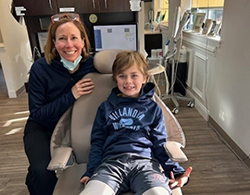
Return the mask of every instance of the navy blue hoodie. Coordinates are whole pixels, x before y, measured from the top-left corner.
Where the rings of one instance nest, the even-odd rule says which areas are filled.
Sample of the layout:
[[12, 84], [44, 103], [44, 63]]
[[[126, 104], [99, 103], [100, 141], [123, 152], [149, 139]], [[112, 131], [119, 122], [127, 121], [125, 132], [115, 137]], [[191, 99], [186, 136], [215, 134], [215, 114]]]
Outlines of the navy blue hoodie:
[[73, 95], [71, 89], [82, 77], [88, 73], [93, 72], [98, 72], [93, 65], [93, 57], [91, 56], [84, 62], [80, 62], [79, 69], [75, 73], [71, 74], [69, 72], [62, 64], [59, 59], [54, 59], [51, 64], [46, 64], [45, 58], [41, 58], [35, 61], [31, 68], [30, 72], [29, 83], [29, 107], [30, 115], [28, 120], [36, 122], [48, 129], [48, 130], [53, 131], [58, 121], [62, 115], [76, 100]]
[[95, 170], [101, 163], [105, 159], [107, 159], [115, 155], [123, 153], [130, 153], [152, 158], [156, 158], [162, 166], [168, 177], [171, 170], [176, 174], [182, 174], [185, 170], [177, 163], [172, 163], [165, 151], [164, 147], [166, 143], [166, 132], [164, 119], [161, 108], [151, 99], [154, 93], [154, 83], [147, 83], [141, 91], [139, 98], [128, 98], [119, 96], [120, 92], [118, 88], [114, 88], [107, 100], [102, 103], [98, 109], [94, 123], [91, 136], [91, 148], [89, 156], [89, 162], [87, 166], [87, 171], [82, 175], [91, 177]]

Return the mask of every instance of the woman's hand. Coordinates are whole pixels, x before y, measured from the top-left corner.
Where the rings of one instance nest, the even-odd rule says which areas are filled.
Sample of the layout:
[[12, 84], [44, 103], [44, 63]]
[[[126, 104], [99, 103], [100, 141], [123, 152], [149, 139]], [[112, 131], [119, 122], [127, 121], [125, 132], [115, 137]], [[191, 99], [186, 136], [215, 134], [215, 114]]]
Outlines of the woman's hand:
[[80, 184], [81, 183], [85, 185], [87, 184], [87, 182], [91, 179], [89, 178], [91, 177], [85, 176], [80, 180]]
[[170, 188], [172, 189], [176, 187], [180, 187], [180, 188], [184, 186], [188, 181], [188, 179], [191, 173], [192, 169], [192, 167], [188, 167], [183, 175], [182, 174], [179, 178], [175, 178], [173, 172], [170, 173], [171, 179], [169, 180]]
[[76, 99], [80, 98], [83, 95], [89, 94], [93, 91], [94, 85], [94, 84], [91, 80], [90, 78], [84, 78], [86, 79], [82, 79], [77, 82], [72, 88], [72, 93], [75, 98]]

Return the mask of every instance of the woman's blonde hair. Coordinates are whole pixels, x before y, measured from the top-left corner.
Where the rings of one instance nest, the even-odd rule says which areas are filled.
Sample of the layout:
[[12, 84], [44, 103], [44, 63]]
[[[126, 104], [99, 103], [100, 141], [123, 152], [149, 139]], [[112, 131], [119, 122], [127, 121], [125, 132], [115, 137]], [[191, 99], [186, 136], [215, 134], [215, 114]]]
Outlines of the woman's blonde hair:
[[116, 76], [129, 68], [135, 64], [141, 73], [148, 79], [150, 75], [148, 71], [148, 64], [145, 58], [141, 53], [137, 51], [126, 50], [117, 54], [116, 58], [113, 64], [112, 69], [113, 74], [112, 77], [115, 82], [116, 82]]
[[82, 50], [82, 57], [83, 57], [81, 61], [85, 61], [89, 57], [89, 53], [91, 48], [87, 33], [86, 34], [85, 26], [80, 22], [79, 21], [66, 18], [64, 18], [54, 23], [51, 23], [49, 27], [47, 40], [44, 49], [44, 55], [47, 63], [50, 64], [52, 60], [59, 56], [59, 55], [55, 47], [54, 43], [56, 31], [59, 26], [68, 22], [70, 22], [74, 24], [79, 30], [81, 35], [81, 38], [84, 42], [84, 46]]

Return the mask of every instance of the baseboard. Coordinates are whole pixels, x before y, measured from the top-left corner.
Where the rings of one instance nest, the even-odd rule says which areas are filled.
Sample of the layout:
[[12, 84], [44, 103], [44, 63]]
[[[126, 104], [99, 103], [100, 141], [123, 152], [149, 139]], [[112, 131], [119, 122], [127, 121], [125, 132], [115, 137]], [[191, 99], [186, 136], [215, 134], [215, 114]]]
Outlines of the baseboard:
[[25, 85], [24, 85], [16, 91], [17, 96], [18, 96], [24, 92], [25, 90]]
[[186, 95], [194, 99], [195, 101], [195, 107], [196, 109], [207, 122], [208, 120], [209, 112], [205, 106], [198, 100], [200, 99], [198, 99], [187, 89], [186, 93], [188, 94]]
[[208, 124], [223, 138], [228, 145], [234, 152], [243, 163], [250, 169], [250, 159], [247, 154], [244, 153], [241, 149], [227, 134], [217, 123], [211, 116], [208, 116]]

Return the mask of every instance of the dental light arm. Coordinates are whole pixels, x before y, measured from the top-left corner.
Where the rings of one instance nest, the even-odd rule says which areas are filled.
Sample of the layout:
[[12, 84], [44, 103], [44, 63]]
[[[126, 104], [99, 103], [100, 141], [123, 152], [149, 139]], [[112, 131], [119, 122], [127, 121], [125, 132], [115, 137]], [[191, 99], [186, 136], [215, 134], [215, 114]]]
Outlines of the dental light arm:
[[[175, 14], [177, 15], [174, 20], [174, 23], [172, 36], [170, 42], [170, 51], [167, 52], [163, 57], [163, 63], [166, 60], [171, 59], [169, 58], [174, 57], [177, 52], [176, 43], [180, 40], [182, 33], [182, 31], [185, 27], [189, 21], [190, 17], [190, 13], [187, 11], [185, 11], [183, 15], [182, 19], [179, 25], [178, 24], [178, 15], [180, 14]], [[179, 12], [179, 9], [177, 9], [176, 12]], [[178, 30], [176, 30], [177, 28], [178, 26]]]

